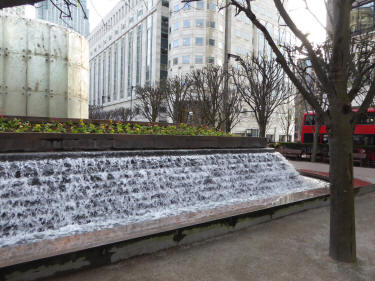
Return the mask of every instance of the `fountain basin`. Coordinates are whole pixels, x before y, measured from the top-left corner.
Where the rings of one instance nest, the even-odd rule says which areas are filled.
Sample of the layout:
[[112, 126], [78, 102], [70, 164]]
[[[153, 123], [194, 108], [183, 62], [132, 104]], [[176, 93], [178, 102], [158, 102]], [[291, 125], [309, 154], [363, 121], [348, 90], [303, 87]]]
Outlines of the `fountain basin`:
[[[197, 241], [256, 223], [269, 220], [290, 210], [284, 207], [297, 203], [298, 209], [306, 207], [305, 201], [319, 199], [318, 205], [325, 201], [328, 192], [326, 183], [301, 177], [282, 156], [271, 149], [231, 149], [140, 151], [7, 154], [0, 155], [0, 202], [2, 206], [0, 228], [0, 265], [8, 280], [22, 280], [16, 272], [22, 271], [29, 281], [33, 271], [37, 278], [50, 276], [60, 271], [82, 268], [108, 262], [114, 262], [133, 255], [168, 247], [178, 244]], [[144, 240], [148, 246], [134, 247]], [[41, 267], [50, 269], [40, 271]], [[108, 256], [103, 258], [105, 252]]]

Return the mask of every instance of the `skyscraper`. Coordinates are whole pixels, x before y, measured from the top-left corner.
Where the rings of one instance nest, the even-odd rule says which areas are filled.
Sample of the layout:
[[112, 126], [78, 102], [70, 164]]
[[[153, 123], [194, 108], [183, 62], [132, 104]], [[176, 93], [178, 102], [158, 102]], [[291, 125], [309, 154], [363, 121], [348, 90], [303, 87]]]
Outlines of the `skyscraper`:
[[[89, 33], [89, 12], [87, 6], [87, 0], [80, 0], [81, 6], [70, 5], [70, 12], [62, 0], [55, 0], [56, 7], [50, 1], [46, 0], [35, 5], [36, 9], [36, 18], [44, 20], [70, 28], [84, 36], [88, 37]], [[78, 1], [77, 2], [73, 1], [74, 4], [77, 5]], [[71, 17], [65, 16], [70, 13]]]

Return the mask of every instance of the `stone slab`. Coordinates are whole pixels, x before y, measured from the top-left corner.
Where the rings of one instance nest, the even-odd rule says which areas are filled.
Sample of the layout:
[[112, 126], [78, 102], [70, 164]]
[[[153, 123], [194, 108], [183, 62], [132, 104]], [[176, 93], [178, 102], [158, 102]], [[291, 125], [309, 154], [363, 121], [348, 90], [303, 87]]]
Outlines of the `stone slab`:
[[47, 133], [0, 133], [0, 153], [21, 152], [37, 152], [60, 151], [92, 151], [115, 150], [158, 150], [162, 149], [166, 150], [173, 149], [235, 149], [258, 148], [265, 148], [267, 144], [267, 140], [262, 138], [242, 137], [226, 137], [204, 136], [174, 136], [152, 135], [136, 135], [114, 134], [69, 134]]
[[133, 239], [195, 225], [199, 225], [209, 222], [267, 209], [279, 206], [328, 195], [328, 188], [322, 188], [270, 198], [263, 200], [259, 200], [228, 206], [213, 209], [206, 211], [188, 213], [176, 216], [169, 217], [122, 226], [115, 228], [74, 235], [51, 240], [46, 240], [38, 242], [5, 247], [0, 248], [0, 268], [55, 256], [83, 250], [100, 246]]

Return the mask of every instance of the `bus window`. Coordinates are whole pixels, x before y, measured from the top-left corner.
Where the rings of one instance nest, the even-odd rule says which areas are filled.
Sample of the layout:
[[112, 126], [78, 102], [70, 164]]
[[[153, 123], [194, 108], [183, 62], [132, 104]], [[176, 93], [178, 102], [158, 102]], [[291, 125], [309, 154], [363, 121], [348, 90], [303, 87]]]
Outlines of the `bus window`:
[[375, 122], [375, 113], [373, 112], [367, 112], [369, 113], [362, 114], [359, 119], [358, 124], [366, 125], [367, 124], [374, 124]]
[[304, 143], [313, 143], [313, 134], [309, 133], [305, 133], [304, 136]]
[[306, 115], [305, 120], [304, 126], [305, 125], [315, 125], [315, 115]]

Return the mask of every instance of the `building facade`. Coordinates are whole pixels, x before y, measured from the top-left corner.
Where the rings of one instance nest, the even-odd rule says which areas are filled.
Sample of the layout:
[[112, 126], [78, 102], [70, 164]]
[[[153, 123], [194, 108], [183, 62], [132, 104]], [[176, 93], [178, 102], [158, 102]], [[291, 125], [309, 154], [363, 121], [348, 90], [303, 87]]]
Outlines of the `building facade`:
[[25, 17], [26, 13], [26, 11], [25, 6], [17, 6], [15, 7], [9, 8], [5, 8], [0, 10], [0, 15], [11, 15], [16, 16]]
[[[171, 77], [188, 73], [194, 69], [204, 67], [210, 64], [223, 65], [225, 54], [225, 42], [226, 14], [224, 9], [220, 10], [217, 5], [215, 0], [198, 1], [190, 3], [183, 3], [179, 0], [170, 0], [170, 24], [168, 74]], [[254, 54], [272, 57], [272, 51], [262, 34], [243, 13], [236, 14], [235, 10], [230, 6], [228, 22], [228, 53], [245, 58]], [[279, 21], [279, 16], [276, 8], [271, 0], [257, 1], [251, 4], [254, 12], [260, 20], [266, 27], [276, 42], [280, 44], [294, 44], [295, 39]], [[240, 121], [231, 131], [236, 134], [259, 136], [259, 129], [255, 118], [248, 105], [244, 104], [244, 109], [240, 115]], [[286, 140], [286, 135], [294, 135], [294, 129], [287, 134], [284, 129], [283, 122], [285, 110], [281, 110], [275, 114], [270, 123], [267, 137], [272, 141]], [[238, 63], [230, 61], [232, 65]]]
[[[133, 86], [157, 83], [164, 78], [188, 73], [194, 69], [201, 68], [209, 64], [224, 65], [225, 29], [225, 11], [218, 8], [215, 0], [195, 1], [191, 3], [183, 3], [179, 0], [161, 1], [154, 0], [142, 1], [128, 1], [122, 1], [105, 17], [103, 21], [90, 35], [90, 104], [102, 106], [108, 110], [118, 107], [133, 107], [135, 102], [133, 90]], [[262, 55], [272, 56], [271, 50], [261, 34], [244, 14], [236, 15], [234, 9], [230, 9], [228, 49], [229, 53], [245, 57], [255, 53]], [[290, 42], [294, 39], [286, 32], [284, 27], [280, 27], [278, 13], [271, 0], [252, 2], [253, 10], [265, 25], [277, 42]], [[259, 135], [258, 124], [247, 106], [241, 115], [241, 122], [233, 129], [233, 133]], [[278, 136], [283, 135], [280, 125], [275, 123], [270, 130], [269, 139], [278, 140]]]
[[107, 109], [114, 109], [119, 107], [134, 108], [135, 86], [152, 85], [167, 77], [168, 47], [168, 34], [169, 18], [168, 1], [149, 0], [145, 1], [133, 1], [122, 1], [104, 18], [102, 23], [94, 29], [89, 38], [90, 46], [90, 105], [98, 105], [103, 106]]
[[[80, 0], [81, 7], [76, 1], [72, 1], [73, 5], [70, 6], [70, 13], [63, 0], [55, 0], [56, 7], [48, 0], [42, 2], [35, 4], [36, 12], [36, 18], [48, 21], [65, 27], [70, 28], [84, 36], [88, 37], [90, 32], [89, 27], [89, 11], [87, 7], [87, 0]], [[62, 10], [66, 15], [71, 13], [71, 17], [68, 17], [62, 14]]]

